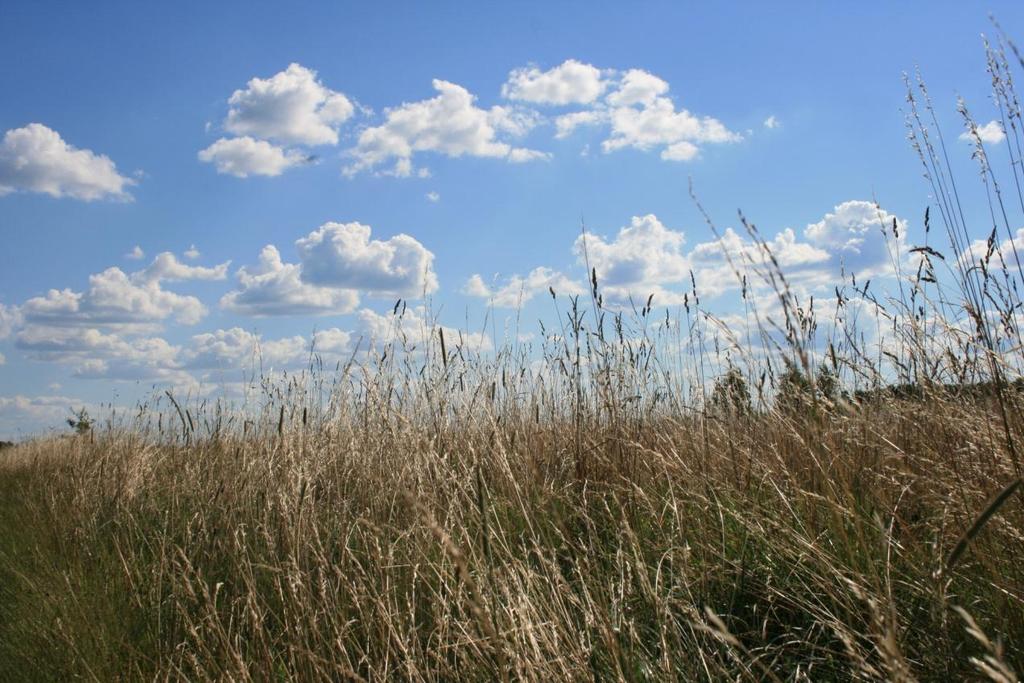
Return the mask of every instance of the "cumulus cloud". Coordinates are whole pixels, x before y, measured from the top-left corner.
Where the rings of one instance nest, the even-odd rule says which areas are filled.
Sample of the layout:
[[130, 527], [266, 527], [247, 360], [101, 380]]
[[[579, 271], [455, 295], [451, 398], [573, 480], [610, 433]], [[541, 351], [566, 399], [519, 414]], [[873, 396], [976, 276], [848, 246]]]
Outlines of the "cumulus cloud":
[[392, 168], [386, 172], [403, 178], [414, 174], [413, 157], [417, 152], [434, 152], [453, 157], [466, 156], [500, 158], [519, 161], [542, 157], [543, 153], [516, 147], [498, 137], [501, 133], [516, 136], [524, 134], [536, 124], [537, 118], [528, 112], [501, 107], [484, 110], [475, 105], [475, 96], [461, 86], [435, 78], [432, 85], [438, 94], [433, 98], [405, 104], [386, 110], [384, 124], [363, 130], [354, 149], [349, 152], [356, 160], [344, 170], [350, 175], [394, 161]]
[[730, 131], [719, 120], [709, 117], [701, 118], [684, 109], [677, 110], [671, 100], [666, 97], [656, 97], [651, 101], [643, 103], [639, 107], [629, 106], [614, 107], [610, 113], [611, 136], [602, 143], [602, 150], [609, 152], [629, 147], [645, 150], [661, 147], [661, 158], [668, 160], [688, 160], [694, 158], [699, 150], [696, 143], [721, 143], [738, 141], [742, 137]]
[[607, 103], [613, 107], [626, 107], [651, 104], [669, 91], [669, 84], [662, 79], [650, 73], [640, 69], [630, 69], [623, 76], [616, 90], [608, 96]]
[[162, 289], [158, 281], [135, 281], [117, 267], [111, 267], [100, 273], [89, 276], [89, 289], [80, 293], [67, 288], [60, 290], [50, 289], [45, 296], [34, 297], [25, 302], [21, 310], [27, 321], [55, 325], [126, 325], [157, 322], [173, 316], [182, 324], [195, 324], [207, 313], [206, 307], [195, 297], [182, 295]]
[[326, 315], [352, 312], [358, 306], [361, 293], [376, 297], [415, 297], [435, 291], [438, 285], [433, 266], [434, 255], [410, 235], [400, 234], [385, 240], [371, 239], [371, 227], [356, 222], [344, 224], [328, 222], [295, 242], [300, 262], [285, 263], [276, 247], [269, 245], [262, 250], [257, 265], [238, 269], [239, 288], [221, 298], [221, 307], [243, 315], [264, 316], [293, 315]]
[[284, 263], [276, 247], [269, 245], [262, 249], [257, 266], [239, 268], [237, 275], [240, 288], [224, 295], [220, 301], [220, 307], [236, 313], [258, 317], [288, 315], [320, 315], [341, 314], [353, 311], [359, 303], [359, 292], [348, 288], [322, 287], [302, 282], [300, 264]]
[[410, 235], [400, 234], [386, 240], [371, 240], [371, 227], [358, 223], [332, 223], [324, 225], [295, 243], [302, 262], [301, 278], [310, 284], [360, 290], [375, 296], [415, 297], [437, 290], [438, 284], [433, 268], [434, 255]]
[[[781, 267], [790, 284], [806, 291], [830, 287], [839, 282], [843, 275], [855, 274], [859, 279], [892, 274], [894, 259], [899, 259], [904, 250], [905, 222], [869, 201], [851, 200], [837, 205], [820, 220], [807, 225], [800, 234], [790, 228], [783, 229], [770, 238], [762, 238], [760, 244], [728, 227], [719, 239], [696, 244], [688, 255], [690, 266], [695, 272], [699, 288], [706, 294], [716, 294], [738, 287], [737, 272], [748, 277], [748, 286], [755, 288], [764, 285], [767, 269], [774, 268], [773, 260]], [[892, 224], [895, 219], [899, 238], [892, 236]]]
[[[740, 279], [746, 276], [748, 289], [754, 294], [767, 287], [767, 269], [780, 265], [789, 283], [804, 292], [827, 291], [845, 275], [856, 274], [858, 278], [892, 275], [894, 262], [906, 256], [906, 223], [871, 202], [855, 200], [838, 204], [820, 220], [807, 225], [802, 232], [787, 227], [768, 237], [754, 239], [727, 227], [719, 239], [701, 242], [688, 249], [685, 233], [667, 227], [653, 214], [634, 217], [611, 238], [592, 233], [577, 238], [572, 246], [579, 266], [596, 270], [599, 287], [607, 306], [618, 307], [644, 303], [651, 294], [658, 305], [681, 304], [695, 281], [698, 293], [710, 297], [740, 288]], [[479, 275], [471, 276], [461, 290], [467, 295], [489, 299], [498, 307], [514, 307], [551, 287], [560, 293], [580, 293], [586, 286], [557, 271], [540, 266], [524, 277], [514, 276], [499, 284], [488, 283]], [[998, 246], [1005, 252], [1024, 247], [1024, 228], [1012, 243], [1008, 240]], [[975, 256], [987, 251], [987, 244], [981, 240], [970, 247]], [[894, 219], [899, 237], [894, 236], [892, 227]]]
[[534, 269], [525, 276], [513, 275], [497, 286], [488, 286], [479, 274], [472, 275], [463, 288], [464, 293], [471, 296], [488, 299], [493, 306], [501, 308], [514, 308], [526, 303], [539, 294], [547, 293], [551, 288], [559, 295], [581, 294], [585, 290], [584, 286], [558, 271], [542, 266]]
[[213, 370], [293, 368], [306, 363], [314, 351], [321, 358], [335, 361], [351, 351], [351, 333], [335, 328], [319, 331], [308, 338], [299, 335], [265, 340], [261, 335], [239, 328], [219, 329], [194, 335], [184, 345], [174, 345], [159, 337], [106, 333], [94, 328], [66, 328], [32, 325], [20, 331], [15, 345], [34, 360], [61, 364], [70, 368], [72, 376], [78, 379], [126, 381], [144, 381], [181, 386], [195, 386], [197, 382], [209, 379]]
[[15, 346], [31, 360], [61, 364], [69, 368], [73, 377], [81, 379], [145, 382], [191, 387], [210, 378], [212, 370], [294, 368], [306, 364], [312, 353], [333, 362], [352, 352], [352, 333], [336, 328], [318, 331], [309, 337], [298, 335], [267, 339], [256, 333], [239, 328], [219, 329], [194, 335], [182, 345], [172, 344], [159, 337], [116, 332], [110, 333], [94, 328], [77, 328], [31, 325], [18, 332]]
[[777, 128], [781, 125], [776, 116], [772, 115], [767, 118], [763, 121], [763, 126], [768, 129], [773, 129]]
[[193, 244], [183, 253], [184, 257], [190, 260], [195, 260], [199, 258], [201, 254], [194, 244]]
[[426, 198], [432, 203], [436, 203], [440, 201], [440, 194], [435, 191], [431, 191], [426, 193]]
[[[977, 126], [975, 130], [981, 141], [987, 144], [999, 144], [1004, 140], [1006, 136], [1001, 124], [997, 120], [993, 120], [983, 125]], [[964, 132], [959, 137], [961, 140], [971, 142], [975, 139], [971, 132]]]
[[124, 258], [132, 260], [141, 260], [145, 258], [145, 253], [139, 245], [135, 245], [130, 251], [124, 254]]
[[299, 335], [274, 339], [263, 339], [260, 335], [237, 327], [227, 329], [221, 329], [193, 336], [190, 345], [183, 353], [184, 366], [193, 370], [225, 369], [251, 367], [257, 362], [266, 369], [290, 367], [306, 362], [314, 353], [322, 358], [337, 359], [351, 350], [351, 336], [349, 332], [336, 328], [318, 331], [308, 339]]
[[339, 126], [353, 116], [356, 107], [344, 94], [328, 89], [318, 80], [316, 72], [293, 62], [284, 70], [267, 79], [251, 78], [245, 90], [236, 90], [228, 100], [230, 108], [224, 125], [227, 130], [236, 135], [272, 140], [287, 144], [316, 145], [337, 145]]
[[0, 304], [0, 339], [4, 339], [10, 336], [13, 331], [21, 325], [22, 319], [21, 311], [18, 307]]
[[708, 116], [699, 116], [675, 105], [669, 95], [670, 85], [663, 79], [642, 69], [629, 69], [624, 72], [613, 70], [602, 71], [593, 66], [570, 60], [548, 72], [531, 67], [513, 71], [503, 89], [505, 97], [550, 105], [587, 104], [588, 108], [558, 115], [554, 118], [556, 138], [566, 138], [582, 126], [608, 126], [611, 134], [602, 142], [602, 149], [606, 154], [630, 147], [644, 151], [659, 150], [662, 160], [689, 161], [699, 156], [701, 145], [741, 141], [742, 136], [730, 130], [718, 119]]
[[[731, 258], [736, 264], [751, 263], [761, 263], [766, 255], [765, 251], [752, 241], [739, 235], [733, 228], [727, 228], [722, 235], [721, 239], [697, 244], [689, 254], [691, 261], [698, 265], [723, 262]], [[780, 266], [784, 268], [824, 262], [831, 258], [830, 253], [809, 243], [798, 241], [795, 233], [791, 228], [786, 228], [764, 243]]]
[[588, 263], [598, 274], [600, 288], [609, 302], [623, 304], [632, 299], [645, 299], [653, 293], [662, 305], [680, 301], [683, 295], [670, 292], [666, 287], [689, 279], [689, 262], [684, 249], [685, 236], [682, 232], [669, 229], [653, 214], [633, 217], [629, 225], [620, 229], [614, 239], [607, 239], [597, 235], [582, 235], [575, 240], [574, 250], [580, 263]]
[[603, 111], [593, 110], [574, 112], [556, 117], [555, 122], [556, 130], [555, 137], [559, 139], [565, 138], [569, 136], [579, 127], [584, 126], [597, 125], [607, 121], [607, 113]]
[[182, 263], [170, 252], [162, 252], [156, 256], [149, 266], [135, 274], [135, 277], [141, 281], [153, 281], [166, 280], [171, 281], [194, 280], [222, 280], [226, 278], [230, 260], [214, 267], [192, 266]]
[[190, 347], [184, 352], [186, 368], [198, 370], [220, 369], [250, 366], [257, 360], [266, 362], [269, 367], [289, 364], [309, 349], [304, 337], [296, 336], [263, 342], [260, 336], [238, 327], [228, 328], [192, 336]]
[[[1016, 268], [1018, 259], [1024, 263], [1024, 228], [1020, 228], [1014, 233], [1013, 237], [1002, 240], [994, 240], [990, 247], [988, 240], [974, 240], [961, 255], [969, 264], [988, 260], [995, 268], [1000, 266], [1000, 258], [1005, 265]], [[2, 320], [2, 310], [0, 310], [0, 320]]]
[[443, 330], [447, 346], [450, 351], [458, 347], [474, 351], [484, 351], [493, 347], [489, 338], [482, 333], [464, 331], [454, 328], [438, 325], [435, 320], [431, 320], [422, 306], [405, 308], [400, 314], [387, 313], [381, 314], [369, 309], [363, 309], [359, 311], [355, 330], [352, 335], [353, 339], [359, 338], [366, 345], [371, 347], [392, 342], [405, 343], [414, 349], [422, 349], [427, 345], [435, 341], [438, 327]]
[[160, 337], [127, 337], [114, 333], [105, 333], [95, 328], [76, 328], [31, 325], [19, 332], [15, 345], [36, 360], [60, 363], [71, 366], [73, 377], [84, 379], [101, 379], [131, 381], [182, 381], [187, 379], [178, 367], [177, 357], [180, 349]]
[[777, 262], [791, 283], [826, 278], [837, 277], [827, 265], [831, 257], [829, 253], [806, 242], [800, 242], [792, 229], [787, 228], [760, 244], [740, 235], [732, 228], [727, 228], [718, 240], [696, 244], [688, 256], [701, 292], [707, 295], [715, 295], [739, 286], [738, 277], [746, 276], [750, 287], [756, 288], [763, 284], [768, 268], [773, 267], [772, 258]]
[[835, 268], [841, 267], [860, 276], [867, 277], [891, 271], [893, 256], [884, 236], [891, 235], [892, 224], [895, 219], [899, 236], [895, 246], [900, 250], [907, 231], [906, 222], [869, 201], [853, 200], [839, 204], [818, 222], [810, 224], [804, 229], [804, 236], [810, 244], [828, 252]]
[[251, 175], [276, 177], [291, 167], [311, 162], [310, 156], [297, 150], [288, 150], [265, 141], [246, 136], [237, 138], [221, 138], [197, 154], [201, 161], [214, 164], [218, 173], [232, 175], [236, 177], [245, 178]]
[[125, 326], [157, 323], [172, 316], [181, 324], [195, 324], [207, 313], [206, 307], [195, 297], [168, 291], [162, 287], [162, 281], [197, 280], [217, 280], [226, 278], [228, 263], [211, 268], [188, 266], [179, 262], [172, 254], [166, 252], [157, 256], [148, 267], [128, 275], [118, 267], [112, 267], [90, 276], [88, 290], [77, 292], [67, 288], [61, 290], [51, 289], [45, 295], [31, 298], [21, 308], [21, 314], [28, 323], [56, 326], [95, 326], [104, 325]]
[[608, 86], [608, 81], [603, 73], [596, 67], [570, 58], [560, 65], [544, 72], [534, 66], [513, 70], [502, 88], [502, 96], [509, 99], [552, 105], [587, 104], [597, 99]]
[[84, 149], [78, 149], [64, 141], [57, 132], [40, 123], [31, 123], [24, 127], [7, 131], [0, 146], [0, 196], [17, 191], [44, 193], [54, 197], [69, 197], [89, 201], [105, 198], [130, 201], [131, 197], [126, 188], [135, 184], [133, 180], [120, 174], [113, 161], [106, 156]]
[[342, 93], [331, 90], [321, 83], [316, 72], [293, 62], [288, 68], [269, 78], [252, 78], [245, 89], [236, 90], [228, 100], [229, 109], [223, 128], [237, 137], [219, 139], [197, 155], [201, 161], [214, 164], [218, 172], [243, 178], [251, 176], [278, 176], [290, 168], [314, 162], [315, 157], [307, 152], [290, 146], [338, 145], [340, 126], [354, 115], [357, 106]]

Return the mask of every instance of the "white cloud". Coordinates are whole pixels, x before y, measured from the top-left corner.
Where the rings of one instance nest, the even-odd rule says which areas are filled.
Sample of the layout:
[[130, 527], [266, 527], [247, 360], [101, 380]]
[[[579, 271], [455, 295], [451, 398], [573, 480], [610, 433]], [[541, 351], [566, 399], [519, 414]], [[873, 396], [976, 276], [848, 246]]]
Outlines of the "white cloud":
[[963, 256], [968, 262], [973, 263], [984, 260], [988, 258], [992, 267], [1002, 267], [999, 263], [1000, 256], [1005, 265], [1016, 268], [1018, 259], [1024, 263], [1024, 228], [1020, 228], [1015, 233], [1012, 239], [1006, 239], [994, 242], [992, 251], [990, 256], [988, 239], [974, 240], [965, 251]]
[[625, 106], [612, 108], [610, 115], [611, 136], [602, 143], [602, 150], [609, 152], [628, 147], [644, 150], [662, 147], [661, 158], [668, 160], [688, 160], [694, 158], [698, 152], [697, 144], [734, 142], [742, 139], [739, 135], [730, 131], [719, 120], [709, 117], [700, 118], [683, 109], [677, 111], [671, 100], [666, 97], [657, 97], [639, 107]]
[[6, 358], [4, 354], [0, 353], [0, 366], [2, 366], [6, 364]]
[[896, 219], [901, 245], [907, 232], [906, 223], [877, 206], [873, 201], [853, 200], [839, 204], [819, 222], [807, 225], [803, 235], [813, 246], [827, 251], [836, 270], [841, 266], [848, 272], [853, 272], [859, 277], [867, 277], [891, 271], [892, 257], [883, 235], [891, 233], [892, 222]]
[[455, 328], [437, 325], [435, 321], [429, 319], [423, 306], [405, 308], [402, 313], [396, 315], [391, 313], [380, 314], [368, 309], [359, 310], [356, 328], [351, 335], [352, 339], [361, 339], [368, 346], [404, 341], [410, 346], [422, 350], [426, 345], [437, 341], [436, 332], [437, 328], [443, 329], [447, 347], [450, 353], [460, 346], [468, 350], [477, 351], [489, 350], [493, 346], [489, 338], [483, 333], [463, 331]]
[[688, 161], [696, 158], [699, 154], [699, 148], [695, 145], [687, 141], [679, 141], [663, 149], [660, 155], [662, 159], [674, 161]]
[[251, 175], [278, 176], [289, 168], [310, 162], [310, 156], [296, 150], [288, 150], [274, 145], [266, 141], [246, 136], [237, 138], [221, 138], [197, 154], [201, 161], [214, 164], [219, 173], [245, 178]]
[[327, 89], [317, 78], [317, 72], [292, 62], [285, 70], [267, 79], [251, 78], [245, 90], [236, 90], [229, 99], [230, 108], [225, 123], [225, 129], [236, 135], [272, 140], [287, 144], [318, 145], [337, 145], [339, 125], [350, 119], [356, 108], [344, 94]]
[[181, 295], [161, 289], [158, 282], [137, 283], [117, 267], [112, 267], [89, 277], [89, 290], [79, 293], [67, 288], [62, 290], [50, 289], [45, 296], [31, 298], [22, 307], [24, 317], [27, 321], [57, 325], [125, 325], [157, 322], [174, 315], [180, 323], [195, 324], [206, 314], [206, 307], [195, 297]]
[[124, 258], [132, 260], [141, 260], [145, 258], [145, 253], [139, 245], [135, 245], [128, 253], [124, 254]]
[[303, 281], [316, 285], [360, 290], [375, 296], [415, 297], [435, 291], [438, 286], [436, 275], [433, 270], [434, 255], [410, 235], [400, 234], [386, 240], [371, 240], [371, 227], [358, 223], [333, 223], [327, 223], [296, 242], [302, 265], [301, 276]]
[[440, 201], [440, 194], [435, 191], [430, 191], [425, 195], [428, 200], [433, 203], [436, 203]]
[[496, 105], [487, 111], [487, 121], [496, 131], [517, 137], [521, 137], [525, 135], [542, 122], [542, 117], [535, 111], [517, 106], [507, 107]]
[[[696, 264], [724, 261], [727, 254], [738, 265], [744, 263], [762, 263], [764, 252], [751, 241], [742, 237], [731, 228], [727, 228], [719, 240], [696, 244], [690, 254], [691, 260]], [[800, 266], [827, 261], [831, 256], [829, 252], [805, 242], [798, 242], [794, 230], [786, 228], [764, 243], [782, 268]]]
[[20, 309], [26, 322], [55, 326], [130, 326], [156, 323], [172, 316], [181, 324], [195, 324], [207, 313], [205, 306], [194, 296], [181, 295], [161, 288], [163, 280], [217, 280], [226, 278], [228, 263], [211, 268], [187, 266], [181, 263], [168, 251], [157, 256], [149, 266], [130, 275], [115, 266], [90, 276], [88, 289], [84, 292], [50, 289], [46, 295], [29, 299]]
[[653, 293], [661, 304], [670, 304], [682, 298], [681, 294], [670, 293], [664, 286], [683, 282], [689, 280], [689, 261], [684, 250], [685, 236], [682, 232], [668, 229], [652, 213], [641, 217], [633, 217], [629, 226], [622, 227], [612, 241], [592, 234], [577, 238], [573, 247], [580, 264], [588, 264], [597, 271], [599, 286], [606, 300], [622, 305], [631, 298], [641, 302]]
[[[664, 79], [642, 69], [630, 69], [624, 72], [609, 70], [603, 72], [592, 66], [570, 60], [561, 66], [546, 72], [531, 67], [514, 71], [502, 92], [508, 97], [514, 96], [544, 104], [588, 104], [590, 108], [560, 114], [554, 118], [556, 139], [566, 138], [581, 126], [607, 125], [611, 133], [601, 144], [605, 154], [625, 148], [635, 148], [643, 151], [660, 150], [661, 159], [673, 161], [689, 161], [699, 156], [701, 145], [741, 141], [742, 136], [730, 130], [717, 118], [695, 115], [686, 109], [678, 108], [668, 95], [670, 87]], [[586, 80], [566, 78], [572, 74], [587, 75]]]
[[496, 288], [489, 287], [478, 274], [471, 275], [462, 291], [468, 295], [488, 299], [495, 307], [506, 308], [515, 308], [527, 302], [539, 294], [545, 294], [553, 288], [558, 296], [579, 294], [586, 290], [584, 286], [560, 272], [542, 266], [534, 269], [524, 277], [515, 274]]
[[6, 339], [22, 322], [22, 315], [19, 307], [0, 304], [0, 339]]
[[330, 328], [328, 329], [316, 331], [312, 336], [312, 346], [313, 350], [316, 354], [330, 358], [338, 358], [346, 354], [351, 350], [353, 341], [351, 333], [337, 328]]
[[763, 126], [768, 129], [773, 129], [777, 128], [781, 125], [776, 116], [772, 115], [767, 118], [763, 121]]
[[[846, 274], [864, 278], [892, 275], [894, 259], [905, 258], [906, 223], [870, 202], [854, 200], [841, 203], [819, 221], [807, 225], [801, 234], [787, 227], [771, 237], [754, 240], [726, 227], [720, 239], [702, 242], [687, 250], [684, 232], [667, 228], [655, 215], [636, 216], [611, 239], [590, 233], [575, 240], [573, 247], [579, 265], [596, 269], [599, 289], [607, 306], [620, 307], [631, 301], [640, 306], [652, 294], [657, 305], [674, 305], [683, 302], [685, 294], [692, 288], [691, 272], [699, 295], [714, 296], [740, 287], [740, 277], [746, 276], [748, 288], [756, 294], [769, 286], [764, 276], [777, 262], [790, 284], [803, 293], [827, 291]], [[524, 277], [513, 276], [500, 285], [490, 285], [475, 274], [463, 286], [463, 294], [492, 300], [495, 306], [514, 307], [552, 286], [559, 294], [584, 292], [587, 287], [556, 271], [541, 267]], [[981, 240], [971, 246], [976, 256], [987, 248]], [[1024, 228], [1017, 234], [1016, 246], [1024, 245]], [[900, 238], [893, 240], [892, 223], [895, 218]], [[1008, 239], [1001, 246], [1004, 252], [1015, 248]]]
[[593, 110], [574, 112], [558, 116], [555, 120], [556, 132], [555, 136], [558, 140], [569, 136], [574, 132], [576, 128], [587, 125], [597, 125], [607, 121], [607, 113], [603, 111]]
[[257, 266], [240, 268], [237, 274], [239, 289], [225, 294], [220, 301], [220, 306], [235, 313], [260, 317], [284, 315], [323, 315], [348, 313], [355, 309], [359, 302], [358, 292], [353, 289], [317, 286], [303, 282], [301, 278], [301, 265], [283, 262], [276, 247], [268, 244], [261, 252]]
[[372, 240], [370, 227], [359, 223], [331, 223], [323, 225], [295, 243], [299, 256], [299, 263], [284, 263], [276, 246], [265, 246], [255, 267], [245, 267], [238, 270], [239, 288], [221, 298], [221, 307], [241, 314], [257, 316], [338, 314], [350, 312], [357, 307], [361, 292], [376, 297], [415, 297], [437, 290], [437, 279], [433, 269], [434, 255], [414, 238], [402, 233], [386, 240]]
[[[807, 225], [800, 236], [791, 228], [783, 229], [770, 239], [764, 237], [764, 243], [790, 283], [807, 291], [830, 287], [839, 282], [843, 274], [866, 278], [892, 273], [893, 258], [899, 258], [899, 254], [891, 254], [885, 235], [891, 236], [894, 216], [868, 201], [853, 200], [839, 204], [819, 221]], [[764, 277], [773, 266], [767, 252], [752, 240], [727, 227], [721, 239], [697, 244], [689, 254], [690, 265], [695, 272], [699, 290], [712, 295], [740, 286], [733, 267], [748, 278], [748, 286], [755, 288], [766, 286]], [[903, 220], [896, 219], [900, 237], [893, 247], [902, 253], [907, 226]], [[725, 260], [726, 253], [732, 259], [731, 265]]]
[[19, 332], [16, 345], [32, 359], [68, 366], [74, 378], [112, 381], [151, 382], [194, 388], [200, 382], [224, 379], [211, 372], [215, 370], [259, 370], [269, 372], [275, 369], [300, 367], [309, 361], [312, 350], [322, 359], [334, 361], [351, 352], [351, 333], [335, 328], [318, 331], [309, 338], [297, 335], [269, 340], [238, 327], [196, 334], [184, 345], [172, 345], [162, 338], [105, 333], [95, 328], [74, 328], [31, 325]]
[[177, 358], [180, 349], [160, 337], [139, 337], [129, 338], [116, 334], [104, 333], [95, 328], [76, 328], [30, 325], [17, 334], [16, 346], [39, 360], [70, 365], [76, 378], [133, 381], [143, 380], [160, 381], [182, 381], [187, 379], [178, 367]]
[[386, 110], [384, 124], [362, 130], [356, 147], [349, 152], [356, 160], [344, 170], [349, 175], [375, 168], [394, 159], [394, 165], [387, 173], [406, 178], [414, 173], [413, 156], [418, 152], [436, 152], [452, 157], [465, 156], [503, 158], [519, 161], [539, 157], [542, 153], [515, 147], [497, 137], [501, 132], [515, 136], [525, 134], [536, 122], [537, 118], [529, 113], [500, 107], [485, 110], [475, 106], [475, 97], [462, 86], [435, 78], [432, 85], [439, 94], [433, 98], [405, 104]]
[[539, 104], [560, 105], [592, 103], [608, 88], [608, 81], [599, 69], [589, 64], [585, 64], [570, 58], [557, 67], [544, 71], [532, 66], [513, 70], [502, 88], [502, 96], [509, 99], [526, 101]]
[[289, 365], [302, 355], [304, 351], [308, 353], [308, 344], [302, 336], [296, 336], [263, 342], [259, 336], [237, 327], [193, 335], [190, 346], [184, 353], [184, 363], [189, 369], [198, 370], [221, 369], [251, 366], [257, 362], [266, 363], [268, 367]]
[[312, 353], [330, 360], [337, 359], [351, 351], [351, 333], [335, 328], [318, 331], [309, 339], [299, 335], [275, 339], [263, 339], [260, 335], [235, 327], [192, 336], [190, 347], [183, 352], [184, 364], [189, 369], [203, 371], [214, 369], [223, 369], [252, 367], [259, 363], [266, 371], [274, 368], [293, 367], [306, 362]]
[[469, 296], [484, 298], [490, 298], [493, 294], [492, 289], [484, 282], [482, 277], [478, 274], [473, 274], [462, 288], [462, 292]]
[[[996, 119], [984, 124], [976, 127], [976, 132], [981, 141], [987, 144], [999, 144], [1005, 139], [1006, 135], [1000, 123]], [[974, 136], [969, 132], [964, 132], [959, 137], [960, 140], [971, 142], [974, 140]]]
[[144, 381], [194, 387], [198, 382], [217, 377], [210, 374], [212, 370], [293, 368], [305, 364], [310, 358], [311, 348], [320, 357], [332, 362], [351, 352], [351, 333], [335, 328], [318, 331], [311, 337], [296, 336], [268, 339], [237, 327], [196, 334], [184, 346], [172, 345], [160, 337], [132, 336], [103, 332], [94, 328], [74, 328], [31, 325], [18, 332], [16, 346], [34, 360], [61, 364], [70, 368], [72, 376], [79, 379], [96, 379], [120, 381]]
[[508, 160], [512, 163], [527, 163], [533, 161], [544, 161], [549, 160], [553, 157], [550, 153], [536, 150], [521, 148], [515, 148], [509, 153]]
[[699, 291], [706, 295], [715, 295], [740, 286], [737, 274], [748, 277], [748, 285], [754, 289], [764, 285], [768, 269], [772, 267], [771, 256], [777, 262], [790, 282], [806, 283], [815, 280], [837, 280], [838, 276], [828, 264], [831, 254], [806, 242], [799, 242], [793, 229], [786, 228], [764, 243], [771, 255], [749, 239], [742, 237], [731, 228], [727, 228], [719, 239], [696, 244], [689, 254], [690, 266], [694, 270]]
[[185, 252], [183, 252], [184, 257], [190, 260], [195, 260], [199, 258], [201, 254], [193, 243]]
[[0, 146], [0, 196], [17, 191], [45, 193], [54, 197], [70, 197], [87, 201], [106, 198], [130, 201], [131, 197], [126, 188], [136, 182], [119, 174], [113, 161], [105, 156], [86, 149], [78, 149], [66, 143], [57, 132], [39, 123], [32, 123], [22, 128], [7, 130]]
[[194, 280], [224, 280], [227, 276], [227, 271], [231, 261], [228, 261], [213, 267], [191, 266], [181, 262], [170, 252], [162, 252], [156, 256], [149, 266], [132, 276], [140, 281], [155, 281], [166, 280], [171, 281]]
[[629, 69], [622, 78], [617, 89], [608, 96], [607, 103], [613, 107], [627, 107], [637, 105], [648, 105], [654, 103], [656, 99], [666, 94], [669, 90], [669, 84], [661, 78], [640, 69]]

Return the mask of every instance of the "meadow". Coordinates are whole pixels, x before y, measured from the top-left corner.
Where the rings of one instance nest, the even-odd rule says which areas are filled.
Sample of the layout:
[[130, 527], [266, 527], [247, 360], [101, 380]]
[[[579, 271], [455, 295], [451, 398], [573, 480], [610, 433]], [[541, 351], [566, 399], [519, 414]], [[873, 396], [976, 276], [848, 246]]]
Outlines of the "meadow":
[[[918, 235], [889, 234], [895, 273], [886, 294], [854, 279], [838, 287], [828, 305], [806, 299], [789, 281], [755, 226], [742, 220], [756, 251], [735, 256], [746, 311], [737, 324], [702, 308], [697, 281], [684, 306], [667, 311], [650, 300], [626, 311], [604, 303], [599, 273], [592, 272], [589, 296], [550, 296], [558, 323], [531, 342], [510, 341], [485, 352], [433, 325], [412, 338], [402, 330], [403, 304], [395, 307], [396, 333], [327, 368], [312, 348], [308, 367], [291, 375], [253, 379], [253, 394], [244, 406], [168, 393], [96, 423], [81, 417], [74, 433], [31, 440], [0, 452], [0, 680], [1015, 680], [1024, 667], [1024, 504], [1020, 485], [1024, 419], [1019, 318], [1021, 276], [1009, 214], [1020, 204], [1022, 119], [1004, 50], [990, 47], [990, 71], [1011, 157], [1004, 195], [969, 112], [961, 108], [993, 212], [973, 220], [963, 209], [924, 84], [908, 80], [908, 128], [933, 198]], [[970, 248], [979, 230], [992, 235], [980, 250]]]

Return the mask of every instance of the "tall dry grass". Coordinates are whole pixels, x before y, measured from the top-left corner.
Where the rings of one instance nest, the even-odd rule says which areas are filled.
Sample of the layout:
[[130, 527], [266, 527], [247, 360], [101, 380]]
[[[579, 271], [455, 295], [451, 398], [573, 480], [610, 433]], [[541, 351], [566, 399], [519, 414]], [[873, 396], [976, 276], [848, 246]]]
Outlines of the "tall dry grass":
[[[332, 370], [313, 360], [306, 372], [262, 385], [257, 400], [240, 410], [167, 395], [88, 433], [28, 442], [0, 456], [0, 680], [1015, 680], [1024, 666], [1024, 511], [1019, 490], [1022, 420], [1019, 268], [998, 233], [1011, 228], [1012, 201], [1024, 202], [1020, 191], [1003, 193], [965, 105], [966, 130], [973, 134], [996, 230], [981, 253], [967, 249], [977, 227], [968, 221], [924, 85], [908, 85], [909, 130], [937, 199], [914, 246], [890, 229], [896, 283], [890, 296], [876, 295], [855, 279], [837, 289], [828, 320], [791, 286], [755, 227], [743, 220], [755, 251], [732, 264], [743, 283], [745, 325], [727, 324], [701, 306], [696, 283], [679, 315], [664, 317], [648, 303], [627, 315], [605, 306], [596, 272], [589, 297], [554, 301], [559, 321], [533, 350], [514, 343], [486, 355], [433, 328], [418, 345], [401, 333]], [[1019, 182], [1021, 114], [1002, 43], [989, 47], [990, 69]], [[933, 232], [946, 232], [945, 252], [935, 245]]]

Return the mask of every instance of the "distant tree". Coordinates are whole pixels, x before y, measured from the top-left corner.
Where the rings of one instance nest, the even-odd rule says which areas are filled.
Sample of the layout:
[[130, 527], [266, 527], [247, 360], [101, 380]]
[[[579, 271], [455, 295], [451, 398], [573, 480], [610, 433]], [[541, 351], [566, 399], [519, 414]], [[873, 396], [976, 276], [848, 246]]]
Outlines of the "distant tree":
[[731, 367], [717, 379], [713, 388], [710, 399], [710, 405], [714, 411], [730, 415], [747, 415], [752, 411], [751, 400], [746, 380], [738, 368]]
[[838, 377], [834, 371], [824, 365], [819, 366], [813, 384], [805, 373], [793, 363], [787, 361], [785, 370], [779, 380], [776, 398], [776, 407], [781, 410], [792, 411], [806, 411], [816, 404], [825, 409], [837, 402], [844, 394]]
[[833, 370], [824, 365], [820, 365], [815, 382], [819, 398], [824, 399], [830, 403], [834, 403], [841, 398], [842, 392], [838, 377]]
[[779, 378], [775, 400], [776, 409], [786, 412], [793, 412], [805, 410], [812, 401], [811, 384], [807, 376], [791, 361], [785, 360], [785, 369]]
[[76, 412], [74, 412], [72, 417], [66, 419], [67, 424], [78, 434], [85, 434], [91, 431], [94, 423], [93, 419], [89, 415], [84, 407]]

